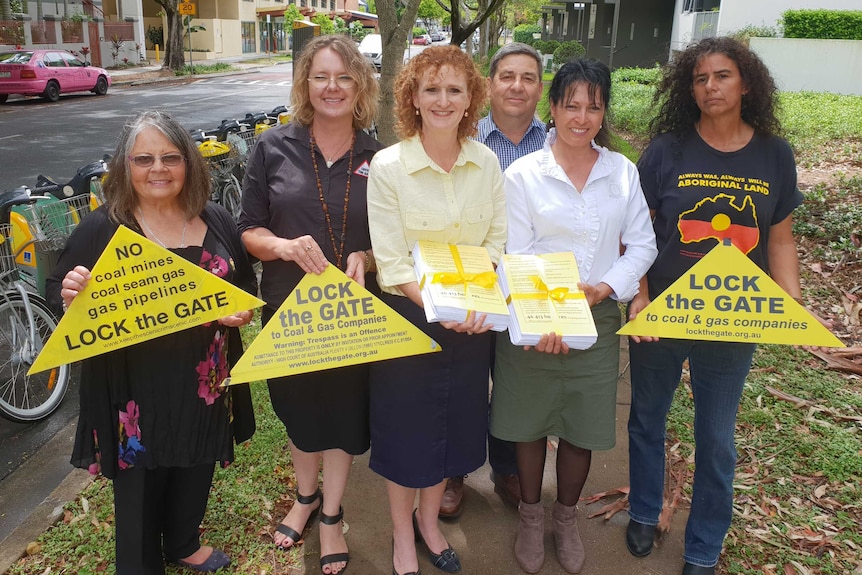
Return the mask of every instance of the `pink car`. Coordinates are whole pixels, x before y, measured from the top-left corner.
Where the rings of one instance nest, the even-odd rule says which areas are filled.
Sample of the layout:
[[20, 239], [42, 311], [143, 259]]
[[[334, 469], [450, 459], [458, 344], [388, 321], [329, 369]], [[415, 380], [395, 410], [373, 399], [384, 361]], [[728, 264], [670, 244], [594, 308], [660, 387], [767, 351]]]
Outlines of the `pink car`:
[[68, 51], [62, 50], [16, 50], [0, 52], [0, 104], [4, 103], [10, 94], [39, 95], [50, 102], [57, 102], [61, 93], [91, 91], [98, 95], [105, 95], [111, 83], [110, 75], [104, 69], [92, 66], [80, 60]]

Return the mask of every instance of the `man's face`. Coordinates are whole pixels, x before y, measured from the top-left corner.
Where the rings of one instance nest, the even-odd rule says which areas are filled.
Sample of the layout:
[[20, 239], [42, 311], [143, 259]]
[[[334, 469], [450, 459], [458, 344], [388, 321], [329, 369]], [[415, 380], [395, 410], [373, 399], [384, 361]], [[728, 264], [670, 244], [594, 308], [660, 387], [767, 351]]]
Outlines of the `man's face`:
[[535, 113], [537, 104], [542, 94], [543, 88], [537, 62], [533, 57], [521, 54], [514, 54], [505, 57], [499, 62], [495, 76], [489, 80], [489, 88], [492, 114], [496, 119], [504, 116], [515, 117], [532, 117]]

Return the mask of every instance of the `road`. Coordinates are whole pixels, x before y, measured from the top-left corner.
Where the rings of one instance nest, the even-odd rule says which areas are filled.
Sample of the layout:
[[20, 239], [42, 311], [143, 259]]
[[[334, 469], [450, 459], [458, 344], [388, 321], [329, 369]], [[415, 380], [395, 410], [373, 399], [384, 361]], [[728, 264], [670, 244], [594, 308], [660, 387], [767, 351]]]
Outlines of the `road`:
[[113, 86], [104, 98], [86, 94], [63, 95], [58, 103], [47, 103], [39, 99], [15, 99], [0, 107], [0, 190], [23, 185], [34, 186], [38, 173], [48, 175], [60, 181], [66, 181], [72, 177], [79, 166], [97, 160], [114, 149], [118, 135], [125, 121], [137, 112], [148, 109], [160, 109], [169, 112], [187, 128], [214, 128], [222, 119], [242, 117], [248, 112], [267, 110], [289, 103], [292, 73], [291, 65], [278, 65], [260, 69], [254, 73], [198, 79], [189, 83], [165, 85], [153, 84], [135, 87]]
[[[37, 174], [49, 175], [61, 181], [69, 180], [79, 166], [101, 158], [103, 154], [112, 153], [124, 122], [138, 111], [149, 109], [161, 109], [169, 112], [187, 128], [214, 128], [222, 119], [243, 117], [246, 112], [269, 110], [289, 102], [292, 66], [280, 65], [261, 69], [254, 73], [203, 78], [180, 84], [151, 84], [135, 87], [116, 86], [102, 98], [90, 94], [62, 96], [58, 103], [46, 103], [39, 99], [17, 99], [0, 106], [0, 190], [22, 185], [34, 186]], [[15, 424], [0, 418], [0, 490], [3, 504], [0, 510], [0, 542], [4, 539], [31, 509], [45, 498], [71, 469], [67, 454], [55, 458], [52, 464], [38, 471], [44, 476], [29, 481], [26, 493], [12, 494], [4, 492], [16, 469], [59, 432], [69, 433], [78, 409], [77, 381], [69, 389], [61, 408], [46, 421], [35, 424]]]

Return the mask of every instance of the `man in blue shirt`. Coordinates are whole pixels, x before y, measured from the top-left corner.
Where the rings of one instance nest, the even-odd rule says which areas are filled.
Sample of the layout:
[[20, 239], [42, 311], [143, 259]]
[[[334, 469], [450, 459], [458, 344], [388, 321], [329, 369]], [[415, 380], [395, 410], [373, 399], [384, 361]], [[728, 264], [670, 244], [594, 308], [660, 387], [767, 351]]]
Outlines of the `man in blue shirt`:
[[[536, 106], [543, 93], [541, 57], [535, 49], [528, 45], [520, 43], [510, 43], [500, 48], [491, 59], [488, 82], [490, 101], [490, 114], [479, 121], [477, 139], [494, 151], [498, 158], [503, 172], [516, 159], [542, 148], [545, 140], [546, 130], [545, 124], [536, 117]], [[514, 443], [499, 440], [488, 434], [489, 461], [492, 468], [491, 478], [495, 485], [495, 492], [499, 494], [503, 501], [517, 508], [520, 501], [520, 487], [517, 472]], [[463, 476], [448, 479], [438, 515], [444, 519], [454, 519], [460, 515], [463, 505]], [[494, 364], [492, 347], [492, 371]]]

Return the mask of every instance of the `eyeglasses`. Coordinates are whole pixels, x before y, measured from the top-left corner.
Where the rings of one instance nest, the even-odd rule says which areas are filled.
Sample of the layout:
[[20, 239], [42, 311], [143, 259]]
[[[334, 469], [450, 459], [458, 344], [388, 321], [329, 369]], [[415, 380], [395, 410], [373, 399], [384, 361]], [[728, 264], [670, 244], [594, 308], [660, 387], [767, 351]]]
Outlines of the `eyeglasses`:
[[186, 160], [183, 155], [178, 153], [171, 153], [156, 157], [148, 154], [144, 154], [128, 157], [131, 163], [140, 168], [150, 168], [155, 165], [157, 157], [161, 162], [164, 167], [176, 167]]
[[348, 75], [340, 75], [335, 77], [331, 77], [323, 75], [317, 75], [307, 79], [311, 84], [317, 88], [322, 89], [327, 88], [333, 80], [337, 87], [343, 89], [349, 89], [354, 87], [357, 81], [352, 77]]

